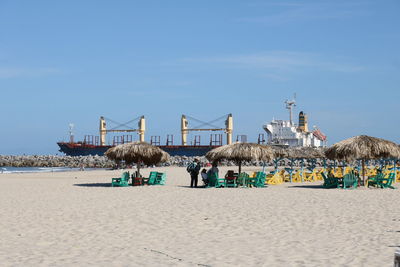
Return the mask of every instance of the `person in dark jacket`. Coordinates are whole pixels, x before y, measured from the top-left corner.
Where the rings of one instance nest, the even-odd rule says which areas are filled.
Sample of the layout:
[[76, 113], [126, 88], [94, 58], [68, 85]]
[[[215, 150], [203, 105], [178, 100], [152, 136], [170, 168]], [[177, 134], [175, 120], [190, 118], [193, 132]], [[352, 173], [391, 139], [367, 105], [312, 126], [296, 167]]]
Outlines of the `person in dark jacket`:
[[200, 170], [201, 166], [198, 160], [199, 159], [194, 159], [194, 160], [188, 167], [188, 169], [187, 169], [190, 174], [191, 178], [191, 182], [190, 187], [197, 187], [198, 181], [198, 177]]

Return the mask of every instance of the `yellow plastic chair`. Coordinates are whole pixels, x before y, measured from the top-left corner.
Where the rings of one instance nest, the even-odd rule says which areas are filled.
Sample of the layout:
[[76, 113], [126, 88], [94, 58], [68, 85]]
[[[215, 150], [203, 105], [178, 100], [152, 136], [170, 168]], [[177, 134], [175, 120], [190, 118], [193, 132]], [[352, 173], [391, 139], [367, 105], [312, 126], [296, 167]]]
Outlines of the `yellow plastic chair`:
[[292, 180], [292, 182], [301, 182], [302, 180], [302, 173], [301, 169], [298, 170], [293, 173]]
[[282, 184], [284, 181], [284, 176], [285, 170], [280, 170], [282, 171], [278, 171], [274, 174], [267, 175], [266, 180], [267, 184], [272, 185]]
[[323, 181], [324, 179], [322, 175], [322, 173], [326, 173], [326, 171], [323, 167], [322, 169], [317, 170], [316, 175], [316, 180], [319, 181]]

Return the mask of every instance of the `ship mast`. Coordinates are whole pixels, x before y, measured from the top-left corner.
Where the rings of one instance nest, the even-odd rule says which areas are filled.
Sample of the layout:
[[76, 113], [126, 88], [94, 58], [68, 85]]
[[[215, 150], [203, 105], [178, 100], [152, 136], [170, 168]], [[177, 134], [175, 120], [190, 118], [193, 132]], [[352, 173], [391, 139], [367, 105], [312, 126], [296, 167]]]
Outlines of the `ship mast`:
[[295, 92], [293, 100], [286, 100], [285, 102], [286, 106], [286, 109], [290, 110], [289, 111], [290, 120], [290, 124], [291, 126], [295, 125], [293, 123], [293, 109], [296, 105], [296, 94]]
[[69, 129], [70, 143], [74, 143], [74, 134], [73, 132], [74, 124], [72, 123], [69, 124]]

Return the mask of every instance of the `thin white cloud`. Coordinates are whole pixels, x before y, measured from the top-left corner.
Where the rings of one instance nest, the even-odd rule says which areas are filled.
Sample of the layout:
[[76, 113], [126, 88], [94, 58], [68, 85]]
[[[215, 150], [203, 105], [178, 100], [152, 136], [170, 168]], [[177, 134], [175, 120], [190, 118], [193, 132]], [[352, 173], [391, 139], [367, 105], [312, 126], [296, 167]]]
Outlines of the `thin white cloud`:
[[0, 67], [0, 78], [22, 78], [41, 77], [56, 74], [60, 74], [61, 72], [60, 70], [53, 68], [16, 68], [4, 67]]
[[274, 2], [270, 1], [272, 2], [256, 2], [248, 3], [247, 5], [250, 7], [258, 7], [256, 8], [263, 7], [269, 7], [273, 6], [280, 7], [295, 7], [304, 6], [304, 3], [298, 2], [289, 2], [291, 1], [286, 2], [282, 1]]
[[266, 74], [262, 74], [261, 77], [267, 78], [267, 79], [280, 82], [285, 82], [291, 79], [287, 77], [285, 77], [285, 76], [274, 73], [264, 73]]
[[[319, 3], [321, 2], [310, 3], [286, 2], [281, 3], [277, 2], [268, 3], [268, 7], [276, 7], [272, 11], [270, 8], [265, 10], [267, 14], [263, 16], [248, 17], [240, 18], [239, 21], [248, 22], [261, 23], [267, 25], [273, 25], [290, 23], [295, 22], [299, 22], [321, 20], [345, 19], [369, 14], [361, 7], [366, 3], [354, 2], [336, 3], [333, 1], [329, 3]], [[278, 12], [276, 12], [276, 8], [279, 8]]]
[[337, 60], [332, 60], [324, 58], [324, 57], [314, 53], [308, 53], [288, 51], [270, 51], [261, 53], [244, 55], [235, 55], [220, 57], [196, 58], [186, 58], [181, 60], [182, 63], [201, 64], [211, 64], [215, 66], [220, 66], [232, 68], [264, 69], [267, 69], [282, 72], [297, 72], [304, 69], [316, 69], [326, 71], [344, 72], [347, 73], [357, 72], [365, 70], [365, 67], [345, 62]]
[[271, 1], [265, 2], [256, 2], [248, 3], [247, 6], [252, 7], [258, 7], [256, 8], [265, 7], [298, 7], [303, 6], [306, 4], [303, 2], [297, 2], [289, 1], [285, 2], [283, 1], [279, 1], [275, 2]]

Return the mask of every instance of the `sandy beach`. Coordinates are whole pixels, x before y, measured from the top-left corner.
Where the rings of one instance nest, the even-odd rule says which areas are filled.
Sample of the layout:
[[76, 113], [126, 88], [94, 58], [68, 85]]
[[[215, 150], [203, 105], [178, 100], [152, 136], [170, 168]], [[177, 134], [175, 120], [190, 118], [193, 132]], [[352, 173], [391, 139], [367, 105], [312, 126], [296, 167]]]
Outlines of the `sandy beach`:
[[[157, 168], [167, 174], [167, 184], [163, 186], [153, 186], [114, 188], [110, 187], [111, 178], [120, 176], [122, 171], [95, 171], [50, 173], [0, 174], [0, 266], [7, 266], [167, 266], [381, 266], [392, 266], [394, 253], [400, 242], [400, 211], [396, 204], [400, 202], [399, 190], [362, 188], [357, 190], [323, 189], [319, 187], [320, 183], [297, 183], [259, 188], [189, 188], [189, 178], [185, 168], [175, 167]], [[233, 167], [220, 167], [220, 174]], [[143, 174], [147, 175], [152, 169], [144, 169]], [[247, 167], [247, 171], [259, 169]]]

